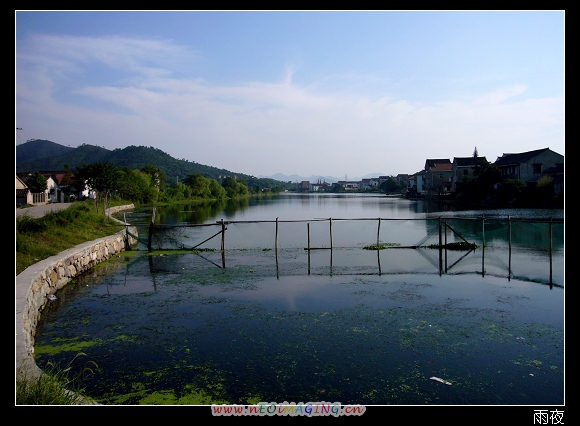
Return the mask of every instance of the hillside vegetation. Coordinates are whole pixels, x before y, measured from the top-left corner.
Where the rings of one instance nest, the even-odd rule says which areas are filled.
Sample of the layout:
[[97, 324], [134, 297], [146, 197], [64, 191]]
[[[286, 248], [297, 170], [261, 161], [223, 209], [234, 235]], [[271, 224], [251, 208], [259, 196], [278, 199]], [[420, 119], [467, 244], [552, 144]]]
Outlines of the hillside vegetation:
[[153, 166], [158, 168], [165, 174], [167, 184], [182, 182], [188, 175], [199, 174], [206, 178], [210, 178], [220, 181], [227, 177], [231, 177], [245, 182], [249, 188], [280, 186], [287, 183], [267, 178], [260, 178], [182, 159], [176, 159], [159, 149], [153, 147], [137, 146], [129, 146], [122, 149], [108, 150], [98, 146], [83, 144], [76, 148], [66, 147], [50, 141], [37, 139], [16, 146], [16, 173], [43, 171], [64, 171], [67, 164], [72, 171], [83, 164], [104, 163], [109, 163], [115, 166], [133, 169], [141, 169], [146, 166]]

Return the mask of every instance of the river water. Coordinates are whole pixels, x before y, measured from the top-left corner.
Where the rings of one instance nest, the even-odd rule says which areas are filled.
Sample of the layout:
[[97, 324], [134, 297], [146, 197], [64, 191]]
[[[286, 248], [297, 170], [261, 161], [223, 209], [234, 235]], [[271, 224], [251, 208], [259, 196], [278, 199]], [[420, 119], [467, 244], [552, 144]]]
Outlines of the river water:
[[[37, 364], [71, 365], [73, 372], [97, 364], [83, 380], [87, 393], [103, 404], [252, 404], [260, 402], [317, 402], [374, 405], [564, 405], [564, 211], [531, 209], [456, 211], [448, 207], [378, 195], [289, 194], [238, 201], [190, 204], [155, 209], [154, 222], [161, 225], [151, 253], [147, 253], [148, 228], [154, 213], [148, 208], [120, 215], [139, 227], [140, 246], [102, 264], [56, 294], [58, 299], [43, 313], [35, 345]], [[472, 242], [473, 248], [439, 250], [438, 244]]]

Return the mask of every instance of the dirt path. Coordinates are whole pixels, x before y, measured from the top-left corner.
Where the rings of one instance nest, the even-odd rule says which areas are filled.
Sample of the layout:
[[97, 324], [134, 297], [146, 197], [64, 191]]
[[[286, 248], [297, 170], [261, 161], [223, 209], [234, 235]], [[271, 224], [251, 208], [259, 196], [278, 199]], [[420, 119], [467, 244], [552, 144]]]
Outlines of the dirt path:
[[31, 218], [39, 218], [43, 216], [47, 213], [51, 211], [56, 211], [65, 209], [69, 207], [72, 203], [53, 203], [49, 204], [36, 206], [25, 208], [16, 208], [16, 216], [20, 216], [24, 214], [28, 214]]

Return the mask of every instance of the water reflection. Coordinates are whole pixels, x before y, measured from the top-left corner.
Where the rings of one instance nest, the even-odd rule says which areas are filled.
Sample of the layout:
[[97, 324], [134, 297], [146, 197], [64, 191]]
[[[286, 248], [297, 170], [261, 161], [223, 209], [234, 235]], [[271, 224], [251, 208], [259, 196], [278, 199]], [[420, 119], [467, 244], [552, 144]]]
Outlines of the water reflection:
[[[448, 211], [445, 206], [436, 211], [436, 204], [424, 200], [417, 201], [362, 194], [283, 194], [259, 198], [195, 203], [177, 206], [157, 207], [155, 222], [161, 224], [200, 224], [204, 227], [172, 228], [170, 237], [154, 245], [153, 249], [197, 248], [220, 251], [223, 243], [226, 250], [267, 250], [290, 249], [361, 249], [372, 244], [385, 243], [402, 247], [418, 247], [465, 242], [476, 244], [477, 248], [473, 253], [444, 251], [441, 259], [430, 260], [445, 272], [452, 265], [453, 270], [459, 270], [462, 263], [480, 264], [473, 270], [483, 274], [498, 270], [499, 274], [511, 277], [520, 260], [514, 249], [534, 250], [543, 259], [547, 259], [545, 270], [555, 272], [548, 275], [547, 281], [563, 284], [564, 223], [562, 210], [513, 209], [478, 211]], [[399, 269], [405, 272], [422, 271], [421, 262], [415, 261], [413, 255], [408, 252], [398, 260], [398, 265], [409, 265]], [[375, 253], [376, 263], [380, 270], [390, 271], [380, 259], [387, 254]], [[331, 266], [340, 265], [340, 255], [334, 250], [330, 251]], [[128, 221], [145, 214], [142, 210], [126, 213]], [[138, 230], [142, 240], [148, 236], [149, 230], [147, 224]], [[533, 271], [537, 269], [523, 256], [524, 270]], [[535, 217], [539, 219], [554, 218], [553, 222], [529, 222]], [[227, 225], [223, 238], [219, 233], [222, 219]], [[501, 249], [502, 255], [494, 257], [489, 250]], [[227, 253], [224, 259], [212, 260], [219, 265], [226, 265]], [[496, 259], [501, 259], [501, 266], [493, 267]], [[140, 242], [139, 249], [147, 249], [146, 245]], [[546, 281], [546, 274], [541, 274], [540, 281]], [[469, 259], [479, 258], [478, 262]]]
[[[82, 346], [92, 361], [100, 365], [93, 380], [88, 382], [87, 392], [106, 404], [171, 404], [248, 403], [251, 396], [275, 402], [290, 399], [324, 400], [328, 398], [348, 404], [463, 405], [544, 405], [563, 403], [563, 291], [523, 280], [513, 280], [508, 286], [505, 277], [471, 277], [480, 260], [470, 255], [448, 268], [449, 276], [417, 271], [438, 271], [438, 250], [392, 250], [379, 253], [343, 250], [319, 250], [311, 253], [311, 274], [306, 274], [305, 250], [279, 250], [279, 277], [274, 274], [275, 257], [273, 251], [240, 251], [230, 255], [226, 269], [212, 263], [213, 252], [201, 257], [191, 253], [134, 257], [116, 271], [79, 280], [79, 294], [44, 323], [35, 345], [37, 361], [41, 365], [48, 360], [67, 360], [67, 349]], [[444, 393], [428, 381], [433, 375], [454, 382]], [[60, 354], [49, 356], [55, 347], [62, 348]], [[194, 395], [206, 395], [206, 400], [194, 399]], [[403, 272], [414, 267], [414, 274]]]
[[[214, 203], [159, 209], [158, 221], [169, 224], [194, 223], [201, 227], [183, 227], [177, 241], [194, 245], [216, 233], [222, 226], [215, 221], [228, 221], [223, 251], [221, 236], [208, 240], [208, 251], [126, 252], [62, 289], [59, 310], [43, 317], [35, 345], [36, 362], [67, 362], [73, 350], [80, 347], [99, 367], [86, 390], [106, 404], [192, 404], [229, 403], [246, 404], [252, 401], [337, 401], [354, 404], [459, 405], [558, 405], [564, 402], [564, 252], [563, 223], [550, 224], [482, 219], [487, 212], [471, 212], [458, 219], [462, 212], [431, 211], [424, 203], [382, 197], [297, 195], [245, 200], [248, 204]], [[428, 245], [464, 240], [478, 244], [476, 250], [442, 250]], [[363, 249], [378, 240], [418, 248]], [[428, 379], [434, 375], [454, 383], [442, 388]], [[129, 221], [148, 215], [137, 211], [127, 215]]]

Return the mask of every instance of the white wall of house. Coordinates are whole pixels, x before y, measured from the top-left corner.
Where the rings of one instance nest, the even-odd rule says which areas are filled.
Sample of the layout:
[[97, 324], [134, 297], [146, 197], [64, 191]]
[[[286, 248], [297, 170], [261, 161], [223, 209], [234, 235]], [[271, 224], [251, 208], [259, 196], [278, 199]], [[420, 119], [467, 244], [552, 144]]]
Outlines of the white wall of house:
[[545, 151], [525, 162], [520, 164], [520, 179], [524, 181], [536, 180], [541, 177], [544, 171], [552, 167], [555, 167], [557, 163], [563, 163], [564, 161], [563, 156], [552, 151]]

